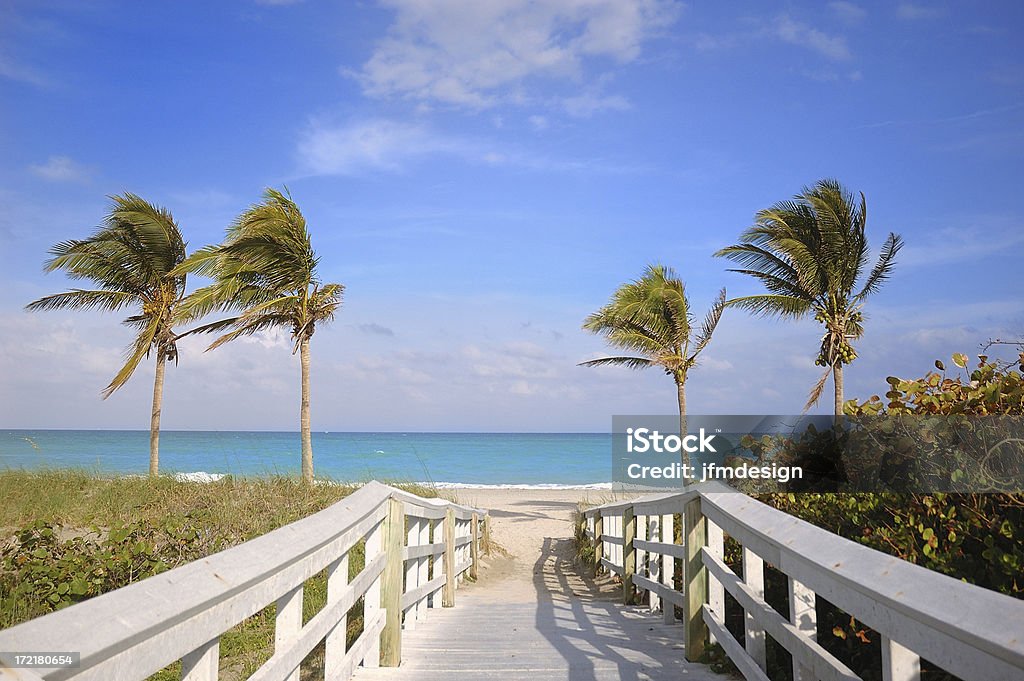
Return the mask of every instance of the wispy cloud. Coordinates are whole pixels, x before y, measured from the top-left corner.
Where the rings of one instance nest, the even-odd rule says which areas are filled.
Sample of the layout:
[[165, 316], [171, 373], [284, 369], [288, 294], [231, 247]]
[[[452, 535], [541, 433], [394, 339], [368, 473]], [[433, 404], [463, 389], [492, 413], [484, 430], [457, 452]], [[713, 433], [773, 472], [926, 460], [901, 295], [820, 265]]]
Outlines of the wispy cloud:
[[1024, 245], [1024, 233], [1015, 221], [1006, 219], [986, 218], [975, 218], [972, 222], [933, 231], [930, 240], [916, 244], [910, 242], [900, 254], [899, 259], [900, 264], [906, 266], [931, 266], [973, 261], [1003, 253], [1017, 253]]
[[385, 3], [395, 11], [395, 20], [386, 37], [378, 43], [373, 54], [358, 72], [342, 71], [357, 78], [368, 96], [405, 99], [479, 110], [501, 103], [522, 103], [535, 100], [529, 91], [530, 80], [538, 78], [582, 82], [587, 60], [598, 58], [626, 64], [637, 59], [645, 42], [660, 29], [674, 23], [681, 7], [670, 0], [598, 0], [575, 3], [538, 3], [527, 0], [460, 0], [442, 3], [424, 3], [417, 0], [391, 0]]
[[90, 177], [93, 171], [88, 167], [80, 164], [67, 156], [51, 156], [45, 163], [31, 165], [29, 169], [34, 174], [49, 181], [60, 182], [86, 182]]
[[391, 328], [375, 323], [367, 323], [358, 325], [358, 330], [365, 334], [377, 336], [395, 337], [395, 333]]
[[903, 19], [912, 20], [930, 19], [942, 16], [944, 12], [943, 8], [938, 7], [907, 2], [901, 2], [896, 9], [897, 16]]
[[864, 20], [867, 13], [865, 9], [856, 4], [842, 0], [835, 0], [827, 4], [832, 11], [840, 20], [849, 25], [860, 25]]
[[51, 79], [41, 71], [33, 67], [18, 62], [6, 55], [0, 54], [0, 78], [4, 78], [10, 80], [25, 83], [36, 87], [45, 88], [50, 87], [54, 84]]
[[965, 122], [1015, 111], [1024, 108], [1024, 102], [1018, 102], [1002, 106], [976, 110], [962, 114], [925, 119], [910, 119], [888, 120], [857, 126], [857, 129], [866, 129], [896, 126], [907, 126], [938, 125]]
[[[314, 175], [357, 175], [369, 172], [404, 172], [415, 164], [434, 158], [447, 156], [471, 164], [545, 171], [633, 172], [638, 169], [625, 164], [585, 159], [559, 159], [521, 147], [513, 147], [486, 139], [453, 135], [436, 130], [425, 124], [375, 119], [334, 124], [324, 119], [313, 119], [300, 137], [297, 151], [302, 172]], [[537, 116], [529, 123], [540, 130], [548, 121]]]
[[797, 21], [786, 15], [782, 15], [776, 18], [772, 26], [774, 36], [786, 43], [808, 48], [832, 60], [842, 61], [850, 59], [852, 55], [844, 37], [836, 35], [831, 35], [802, 22]]

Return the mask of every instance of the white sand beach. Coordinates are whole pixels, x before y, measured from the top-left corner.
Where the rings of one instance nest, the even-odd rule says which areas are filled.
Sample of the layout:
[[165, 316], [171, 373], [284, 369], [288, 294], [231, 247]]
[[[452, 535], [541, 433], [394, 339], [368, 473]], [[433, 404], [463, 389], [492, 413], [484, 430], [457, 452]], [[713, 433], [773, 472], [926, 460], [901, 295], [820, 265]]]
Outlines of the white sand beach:
[[451, 491], [458, 502], [489, 510], [492, 521], [491, 539], [504, 549], [484, 558], [484, 567], [480, 575], [481, 584], [486, 584], [488, 592], [502, 602], [526, 602], [537, 600], [537, 581], [543, 581], [543, 573], [555, 571], [562, 573], [574, 572], [572, 539], [573, 535], [572, 512], [581, 501], [594, 505], [613, 500], [613, 493], [607, 490], [569, 489], [517, 489], [463, 488]]

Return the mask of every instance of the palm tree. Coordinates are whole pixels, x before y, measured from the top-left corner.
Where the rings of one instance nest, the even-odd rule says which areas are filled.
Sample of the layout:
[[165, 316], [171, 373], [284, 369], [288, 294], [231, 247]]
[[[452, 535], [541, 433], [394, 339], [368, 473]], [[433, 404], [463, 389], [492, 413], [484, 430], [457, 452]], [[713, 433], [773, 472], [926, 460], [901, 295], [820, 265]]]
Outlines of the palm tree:
[[715, 255], [740, 263], [743, 269], [729, 270], [750, 275], [762, 283], [769, 293], [741, 297], [728, 301], [729, 305], [745, 309], [756, 315], [798, 318], [811, 314], [825, 327], [816, 364], [827, 368], [811, 392], [804, 411], [818, 401], [831, 372], [834, 380], [834, 412], [837, 417], [843, 413], [843, 365], [851, 362], [858, 356], [849, 342], [863, 335], [863, 307], [867, 297], [878, 290], [890, 275], [898, 252], [904, 243], [896, 233], [889, 234], [873, 267], [861, 286], [857, 286], [870, 256], [865, 232], [866, 201], [862, 192], [858, 198], [833, 179], [824, 179], [789, 200], [756, 213], [756, 224], [741, 234], [741, 243], [721, 249]]
[[[677, 390], [680, 436], [686, 433], [686, 402], [685, 385], [688, 373], [696, 364], [698, 356], [708, 344], [724, 310], [726, 293], [723, 288], [705, 317], [699, 332], [694, 335], [694, 322], [684, 284], [672, 269], [661, 265], [649, 265], [640, 279], [623, 285], [616, 290], [608, 304], [586, 318], [582, 328], [604, 336], [610, 345], [637, 354], [625, 356], [613, 356], [582, 362], [579, 366], [621, 365], [636, 369], [659, 367], [674, 379]], [[682, 463], [689, 464], [687, 455], [684, 451]]]
[[78, 289], [43, 297], [27, 305], [27, 310], [79, 309], [120, 310], [127, 307], [136, 308], [136, 313], [124, 320], [124, 324], [137, 330], [136, 338], [127, 353], [127, 360], [102, 393], [104, 400], [127, 382], [143, 359], [154, 353], [156, 362], [150, 430], [150, 476], [157, 476], [159, 463], [159, 435], [165, 367], [166, 361], [178, 359], [173, 326], [179, 320], [180, 306], [185, 290], [185, 275], [174, 270], [185, 259], [186, 245], [170, 212], [154, 205], [131, 193], [111, 197], [113, 204], [101, 227], [87, 239], [60, 242], [49, 250], [53, 257], [45, 263], [45, 271], [63, 270], [70, 278], [92, 280], [99, 288], [91, 290]]
[[182, 306], [192, 319], [217, 311], [237, 310], [237, 315], [195, 328], [187, 333], [228, 331], [209, 346], [209, 351], [237, 338], [275, 327], [290, 327], [294, 353], [299, 352], [301, 372], [301, 400], [300, 411], [303, 481], [313, 483], [313, 459], [310, 424], [310, 340], [317, 326], [331, 320], [341, 302], [342, 284], [322, 284], [315, 273], [318, 259], [313, 249], [304, 217], [290, 195], [268, 188], [262, 201], [242, 213], [228, 229], [225, 241], [219, 245], [206, 247], [196, 252], [177, 269], [182, 272], [193, 272], [213, 278], [215, 282], [190, 294]]

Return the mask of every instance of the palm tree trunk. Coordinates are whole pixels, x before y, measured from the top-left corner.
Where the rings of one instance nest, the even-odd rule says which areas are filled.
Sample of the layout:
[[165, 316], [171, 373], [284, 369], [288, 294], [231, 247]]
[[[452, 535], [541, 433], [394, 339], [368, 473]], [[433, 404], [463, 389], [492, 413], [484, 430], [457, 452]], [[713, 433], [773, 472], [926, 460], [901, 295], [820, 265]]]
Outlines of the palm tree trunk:
[[166, 357], [162, 351], [158, 349], [157, 354], [153, 394], [151, 417], [149, 475], [154, 477], [158, 476], [159, 456], [159, 435], [162, 406], [162, 396], [164, 381]]
[[836, 362], [833, 366], [834, 390], [834, 412], [837, 422], [843, 414], [844, 392], [844, 386], [843, 367], [842, 362]]
[[311, 439], [310, 410], [310, 358], [309, 339], [305, 338], [300, 343], [301, 387], [301, 401], [300, 412], [302, 455], [302, 477], [304, 484], [313, 485], [313, 455]]
[[[677, 390], [677, 396], [679, 411], [679, 434], [682, 439], [687, 433], [686, 403], [685, 386], [685, 376], [676, 376]], [[680, 453], [681, 459], [682, 466], [692, 466], [689, 453], [682, 449]], [[684, 478], [684, 484], [690, 484], [691, 478]], [[691, 467], [690, 472], [694, 471]]]

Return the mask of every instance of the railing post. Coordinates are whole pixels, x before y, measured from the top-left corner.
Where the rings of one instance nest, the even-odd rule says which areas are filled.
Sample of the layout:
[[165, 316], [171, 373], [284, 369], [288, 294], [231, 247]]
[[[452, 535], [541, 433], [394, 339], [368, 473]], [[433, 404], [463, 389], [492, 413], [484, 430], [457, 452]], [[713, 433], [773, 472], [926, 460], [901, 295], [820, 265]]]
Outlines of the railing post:
[[479, 514], [473, 511], [471, 523], [471, 550], [470, 548], [471, 557], [470, 578], [474, 580], [478, 579], [479, 547]]
[[[648, 540], [647, 528], [648, 516], [642, 514], [634, 516], [635, 540]], [[647, 577], [646, 566], [648, 555], [644, 549], [638, 548], [634, 549], [635, 559], [635, 569], [634, 574], [638, 575], [642, 577]], [[638, 594], [636, 600], [638, 605], [642, 605], [643, 601]]]
[[[425, 585], [429, 580], [429, 556], [424, 556], [416, 560], [417, 572], [418, 575], [417, 580], [418, 585]], [[430, 544], [430, 520], [426, 518], [421, 518], [418, 525], [419, 529], [418, 545], [422, 546]], [[427, 615], [427, 595], [425, 595], [415, 604], [415, 620], [425, 620]]]
[[[817, 627], [815, 603], [816, 599], [815, 593], [803, 584], [789, 576], [788, 583], [788, 593], [790, 620], [801, 633], [812, 640], [816, 640]], [[794, 657], [793, 664], [793, 681], [813, 681], [815, 677], [811, 669], [803, 665]]]
[[920, 681], [921, 673], [920, 657], [911, 650], [887, 637], [881, 636], [882, 672], [883, 681]]
[[385, 611], [385, 624], [380, 636], [380, 665], [387, 667], [399, 666], [401, 659], [401, 646], [402, 618], [401, 603], [404, 565], [403, 552], [405, 533], [405, 516], [403, 503], [391, 497], [388, 501], [388, 511], [385, 521], [383, 539], [383, 549], [385, 553], [385, 564], [381, 582], [380, 604]]
[[707, 599], [707, 570], [703, 565], [702, 550], [706, 542], [706, 521], [702, 513], [700, 496], [685, 504], [683, 518], [683, 537], [686, 559], [683, 566], [684, 594], [685, 610], [684, 614], [685, 636], [685, 655], [688, 661], [697, 662], [703, 657], [708, 639], [708, 629], [703, 620], [703, 607]]
[[[725, 610], [724, 587], [721, 582], [708, 573], [708, 606], [716, 615], [720, 621], [725, 622]], [[707, 526], [707, 550], [714, 557], [724, 561], [724, 536], [722, 528], [709, 519], [705, 519]], [[714, 642], [714, 635], [709, 632], [709, 641]]]
[[455, 603], [455, 531], [455, 520], [454, 509], [448, 506], [444, 522], [444, 540], [445, 544], [444, 557], [444, 569], [445, 581], [442, 593], [442, 607], [454, 607]]
[[[324, 673], [325, 678], [337, 678], [341, 676], [346, 649], [347, 627], [347, 614], [343, 616], [326, 637], [325, 648]], [[328, 591], [326, 608], [339, 600], [349, 582], [349, 554], [347, 550], [342, 556], [328, 566], [327, 573], [327, 587]]]
[[[408, 592], [416, 588], [419, 584], [419, 558], [411, 558], [404, 563], [405, 583], [404, 591]], [[407, 517], [407, 534], [406, 545], [410, 547], [418, 546], [420, 533], [419, 526], [422, 521], [415, 517]], [[411, 630], [416, 627], [417, 613], [416, 603], [412, 603], [406, 610], [404, 621], [405, 628]]]
[[491, 518], [489, 512], [485, 512], [484, 518], [483, 541], [483, 549], [484, 555], [490, 555], [491, 551]]
[[[670, 590], [674, 590], [675, 557], [670, 555], [661, 555], [661, 583], [667, 586]], [[674, 529], [674, 514], [663, 514], [661, 520], [660, 540], [665, 544], [675, 544]], [[667, 600], [662, 601], [663, 622], [672, 625], [675, 621], [675, 605]]]
[[[432, 565], [432, 572], [433, 578], [441, 577], [444, 573], [445, 549], [431, 557]], [[436, 522], [432, 522], [431, 537], [431, 543], [439, 544], [444, 542], [444, 530], [445, 520], [439, 520]], [[444, 587], [443, 585], [438, 587], [430, 596], [429, 607], [434, 608], [441, 607], [441, 600]]]
[[[656, 583], [661, 583], [661, 567], [663, 560], [663, 554], [659, 553], [652, 553], [648, 559], [648, 568], [649, 578]], [[647, 517], [647, 522], [648, 530], [647, 534], [651, 541], [661, 541], [661, 515], [652, 515]], [[661, 605], [661, 599], [658, 591], [652, 588], [649, 592], [649, 606], [651, 613], [656, 612]]]
[[219, 655], [219, 636], [200, 647], [182, 658], [181, 673], [181, 681], [216, 681], [218, 677]]
[[[760, 626], [752, 613], [744, 611], [745, 627], [745, 650], [763, 671], [766, 671], [766, 634], [764, 628]], [[763, 559], [747, 547], [743, 547], [742, 553], [743, 575], [743, 581], [757, 598], [764, 601], [764, 563]]]
[[633, 576], [636, 570], [636, 554], [633, 544], [636, 534], [636, 521], [632, 506], [628, 506], [623, 511], [622, 522], [623, 574], [622, 578], [623, 592], [623, 602], [628, 605], [633, 603], [635, 595], [635, 588], [633, 582]]
[[[381, 603], [381, 590], [382, 574], [372, 581], [364, 596], [364, 622], [370, 622], [380, 609]], [[365, 541], [365, 560], [367, 564], [381, 553], [383, 527], [386, 522], [386, 518], [376, 525], [368, 534]], [[380, 638], [375, 638], [369, 645], [363, 660], [363, 666], [370, 668], [377, 668], [380, 664]]]
[[[277, 599], [275, 626], [275, 650], [283, 650], [299, 636], [302, 625], [303, 587], [301, 583]], [[285, 677], [284, 681], [299, 681], [299, 669], [295, 668]]]
[[600, 572], [602, 565], [601, 560], [604, 556], [604, 544], [602, 537], [604, 531], [603, 520], [600, 510], [594, 513], [594, 553], [595, 573]]

